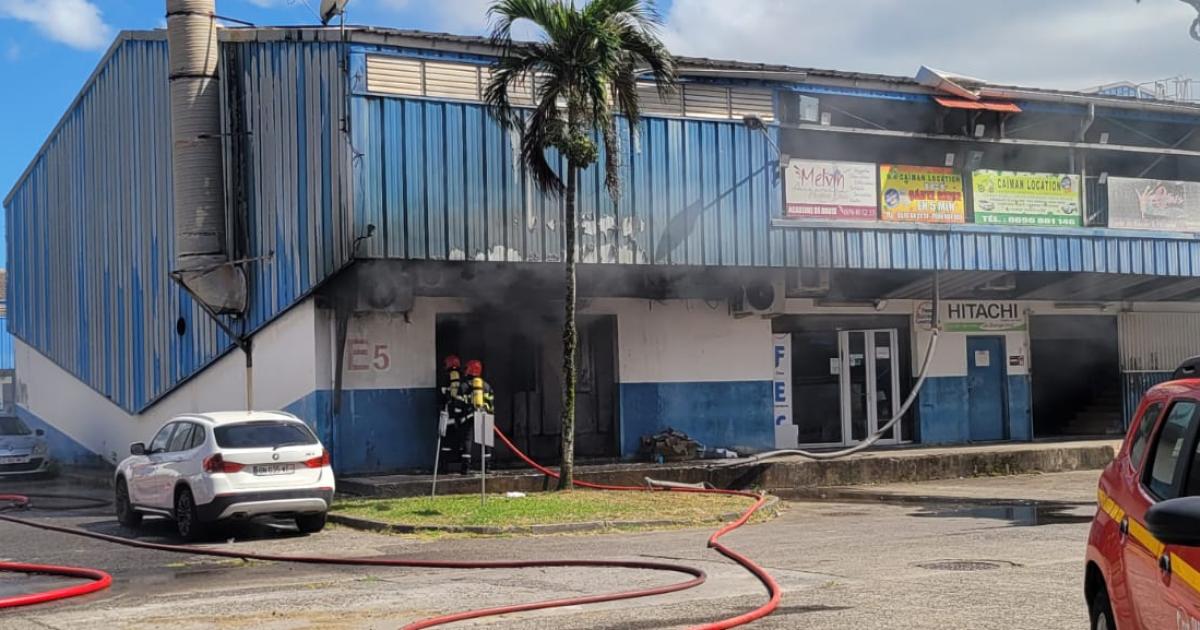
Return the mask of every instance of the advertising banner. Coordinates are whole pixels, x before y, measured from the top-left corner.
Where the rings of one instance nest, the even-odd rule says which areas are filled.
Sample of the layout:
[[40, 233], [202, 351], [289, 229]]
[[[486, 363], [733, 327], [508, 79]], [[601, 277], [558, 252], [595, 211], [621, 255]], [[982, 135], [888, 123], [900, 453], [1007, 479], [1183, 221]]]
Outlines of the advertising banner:
[[1109, 227], [1114, 228], [1200, 232], [1200, 182], [1172, 181], [1116, 177], [1109, 177], [1107, 181], [1108, 199]]
[[1080, 195], [1080, 181], [1078, 175], [987, 170], [977, 170], [972, 173], [974, 223], [980, 224], [1039, 226], [1083, 226]]
[[876, 167], [871, 163], [843, 162], [816, 160], [789, 159], [785, 173], [785, 201], [784, 218], [843, 220], [875, 220], [877, 216]]
[[[1006, 301], [941, 301], [939, 318], [943, 331], [964, 333], [989, 332], [1022, 331], [1027, 329], [1026, 317], [1018, 302]], [[915, 317], [919, 326], [928, 327], [932, 319], [932, 302], [917, 302]]]
[[962, 177], [951, 168], [884, 164], [879, 166], [880, 178], [880, 217], [882, 221], [937, 223], [965, 223], [965, 209]]

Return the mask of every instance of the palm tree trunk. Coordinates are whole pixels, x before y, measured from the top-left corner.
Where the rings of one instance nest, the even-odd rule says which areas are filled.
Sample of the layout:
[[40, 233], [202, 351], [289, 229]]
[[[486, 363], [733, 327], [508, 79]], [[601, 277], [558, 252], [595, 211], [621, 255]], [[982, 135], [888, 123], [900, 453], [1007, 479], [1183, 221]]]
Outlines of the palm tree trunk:
[[574, 478], [576, 371], [575, 357], [577, 342], [576, 317], [576, 201], [578, 168], [568, 160], [568, 178], [566, 191], [565, 232], [566, 238], [565, 267], [565, 303], [563, 333], [563, 399], [561, 425], [561, 451], [562, 457], [558, 490], [572, 489]]

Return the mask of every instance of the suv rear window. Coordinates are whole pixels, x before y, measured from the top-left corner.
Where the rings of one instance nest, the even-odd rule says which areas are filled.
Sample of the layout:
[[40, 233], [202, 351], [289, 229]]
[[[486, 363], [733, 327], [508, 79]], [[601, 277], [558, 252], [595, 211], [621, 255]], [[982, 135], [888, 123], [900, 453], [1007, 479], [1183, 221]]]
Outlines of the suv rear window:
[[0, 435], [14, 435], [23, 436], [33, 434], [32, 430], [22, 421], [18, 418], [14, 417], [0, 417]]
[[317, 444], [317, 438], [306, 425], [297, 422], [277, 421], [256, 421], [250, 422], [218, 426], [213, 431], [218, 446], [224, 448], [262, 448]]

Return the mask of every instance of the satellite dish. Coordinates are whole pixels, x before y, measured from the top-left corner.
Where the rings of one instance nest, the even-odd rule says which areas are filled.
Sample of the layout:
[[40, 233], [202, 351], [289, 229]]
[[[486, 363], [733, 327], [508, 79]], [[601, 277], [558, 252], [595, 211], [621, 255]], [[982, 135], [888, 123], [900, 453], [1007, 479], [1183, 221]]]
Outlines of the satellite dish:
[[320, 7], [319, 14], [322, 24], [326, 25], [336, 16], [342, 15], [349, 0], [322, 0]]

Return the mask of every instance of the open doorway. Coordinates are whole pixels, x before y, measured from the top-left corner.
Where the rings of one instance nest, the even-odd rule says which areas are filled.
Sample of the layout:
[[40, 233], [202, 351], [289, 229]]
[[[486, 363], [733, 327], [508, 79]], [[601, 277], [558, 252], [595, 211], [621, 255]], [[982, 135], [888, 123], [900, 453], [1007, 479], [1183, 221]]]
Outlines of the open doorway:
[[[438, 362], [448, 354], [456, 354], [464, 360], [477, 359], [483, 361], [485, 378], [495, 391], [496, 423], [524, 451], [539, 461], [556, 462], [560, 457], [562, 390], [561, 366], [562, 358], [561, 324], [552, 316], [487, 311], [464, 314], [444, 314], [437, 317], [436, 338]], [[616, 316], [579, 316], [578, 321], [579, 342], [576, 358], [578, 374], [576, 394], [576, 458], [615, 458], [618, 454], [616, 348]], [[508, 449], [498, 448], [495, 454], [499, 464], [514, 460]]]
[[1031, 386], [1033, 402], [1032, 413], [1035, 438], [1111, 435], [1121, 433], [1123, 424], [1117, 317], [1113, 316], [1083, 316], [1047, 315], [1030, 317]]

